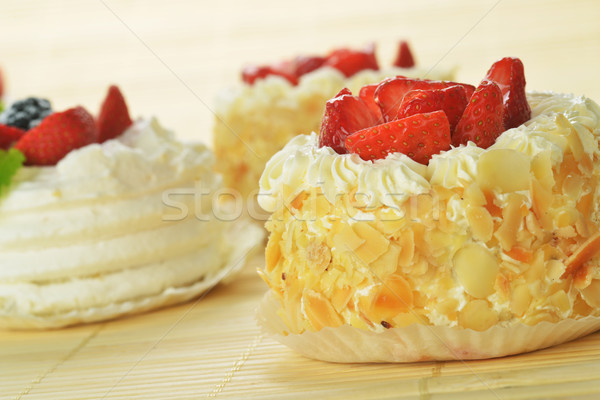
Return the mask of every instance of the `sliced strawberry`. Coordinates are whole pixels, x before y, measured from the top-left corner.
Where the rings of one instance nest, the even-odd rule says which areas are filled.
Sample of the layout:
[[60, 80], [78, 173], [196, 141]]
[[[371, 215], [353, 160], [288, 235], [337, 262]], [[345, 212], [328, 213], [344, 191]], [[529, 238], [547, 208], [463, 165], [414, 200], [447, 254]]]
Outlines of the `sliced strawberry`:
[[52, 114], [48, 116], [37, 126], [26, 132], [14, 146], [24, 154], [28, 165], [54, 165], [71, 151], [92, 143], [97, 139], [96, 125], [92, 116], [83, 107], [75, 107], [62, 112]]
[[377, 88], [379, 84], [375, 83], [376, 84], [369, 84], [362, 87], [359, 92], [359, 98], [363, 100], [369, 107], [375, 116], [376, 115], [380, 120], [381, 116], [381, 109], [375, 101], [374, 97], [374, 93]]
[[0, 149], [7, 150], [25, 134], [25, 131], [16, 127], [0, 124]]
[[128, 127], [132, 125], [132, 121], [130, 117], [127, 105], [121, 92], [117, 86], [113, 85], [109, 87], [108, 92], [104, 100], [99, 113], [97, 122], [98, 134], [98, 141], [101, 143], [107, 140], [112, 139], [122, 134]]
[[393, 65], [402, 68], [410, 68], [415, 66], [414, 58], [407, 41], [400, 41], [397, 55]]
[[503, 112], [504, 108], [502, 98], [502, 93], [499, 87], [492, 81], [484, 80], [477, 88], [470, 100], [462, 116], [457, 125], [452, 138], [452, 144], [456, 146], [472, 141], [478, 146], [482, 148], [487, 148], [493, 144], [498, 136], [504, 131], [503, 118]]
[[295, 76], [299, 78], [301, 76], [311, 72], [321, 67], [325, 63], [326, 59], [325, 57], [315, 56], [297, 56], [293, 62], [294, 66], [294, 72]]
[[384, 159], [389, 153], [400, 152], [406, 154], [415, 161], [426, 165], [433, 155], [450, 148], [451, 139], [450, 128], [447, 117], [443, 111], [436, 111], [431, 113], [418, 114], [358, 131], [346, 138], [346, 147], [350, 152], [358, 154], [364, 160]]
[[380, 106], [385, 121], [392, 121], [398, 114], [398, 110], [405, 95], [412, 90], [424, 90], [443, 89], [448, 87], [457, 85], [462, 86], [465, 90], [468, 99], [476, 88], [472, 85], [447, 81], [437, 81], [420, 79], [416, 79], [399, 76], [395, 78], [386, 80], [381, 83], [375, 92], [374, 96], [376, 103]]
[[298, 81], [297, 77], [292, 73], [285, 68], [281, 68], [281, 66], [270, 66], [267, 65], [263, 66], [248, 66], [242, 69], [242, 80], [246, 83], [250, 85], [254, 84], [257, 79], [263, 79], [271, 75], [280, 76], [289, 81], [293, 85], [297, 85]]
[[374, 113], [364, 101], [358, 97], [352, 95], [349, 89], [344, 88], [333, 98], [327, 101], [324, 116], [321, 123], [319, 138], [319, 147], [329, 146], [340, 154], [347, 153], [345, 146], [345, 140], [347, 136], [359, 130], [375, 125], [379, 123], [378, 115]]
[[323, 65], [335, 68], [342, 72], [346, 77], [350, 77], [360, 71], [367, 69], [379, 70], [378, 64], [375, 55], [375, 47], [371, 45], [364, 50], [337, 49], [330, 53]]
[[397, 119], [404, 118], [416, 114], [441, 110], [445, 112], [450, 124], [451, 132], [453, 132], [465, 109], [468, 101], [464, 87], [459, 85], [455, 85], [442, 89], [418, 90], [412, 90], [405, 95], [398, 111]]
[[520, 125], [531, 118], [531, 110], [526, 97], [525, 87], [526, 83], [524, 73], [524, 68], [520, 59], [516, 58], [506, 57], [494, 63], [488, 72], [485, 78], [496, 83], [501, 90], [503, 96], [504, 108], [504, 124], [506, 130]]

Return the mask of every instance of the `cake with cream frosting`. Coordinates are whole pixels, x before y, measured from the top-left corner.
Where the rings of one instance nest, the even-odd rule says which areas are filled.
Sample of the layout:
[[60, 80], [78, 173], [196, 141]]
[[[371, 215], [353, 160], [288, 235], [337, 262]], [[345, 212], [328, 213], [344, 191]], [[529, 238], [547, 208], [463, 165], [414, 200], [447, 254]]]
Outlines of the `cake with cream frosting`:
[[[378, 125], [336, 132], [324, 119], [320, 134], [298, 135], [268, 162], [260, 181], [259, 203], [272, 214], [266, 226], [270, 234], [266, 250], [266, 267], [259, 272], [271, 289], [258, 314], [261, 325], [284, 343], [310, 357], [334, 361], [408, 361], [494, 357], [534, 350], [572, 339], [600, 328], [600, 213], [598, 203], [600, 108], [592, 99], [571, 95], [524, 91], [522, 64], [516, 59], [504, 59], [495, 64], [451, 125], [457, 101], [448, 97], [447, 84], [409, 82], [411, 87], [395, 105], [391, 114], [383, 95], [374, 99], [382, 113]], [[359, 101], [346, 93], [328, 102], [329, 110]], [[325, 135], [342, 135], [343, 150], [323, 145]], [[434, 102], [440, 110], [428, 109]]]
[[[35, 127], [23, 132], [11, 149], [0, 154], [7, 159], [14, 154], [21, 154], [26, 164], [15, 172], [8, 185], [2, 188], [0, 206], [0, 328], [18, 329], [53, 328], [84, 322], [92, 322], [148, 310], [194, 298], [240, 267], [249, 251], [262, 241], [262, 232], [251, 225], [237, 224], [215, 216], [228, 211], [214, 209], [215, 194], [222, 186], [221, 177], [214, 172], [214, 155], [204, 144], [181, 142], [153, 118], [131, 121], [118, 88], [112, 86], [98, 118], [94, 118], [81, 107], [49, 114]], [[232, 242], [243, 241], [242, 251], [235, 250]], [[2, 125], [0, 134], [16, 128]]]
[[441, 71], [415, 66], [414, 58], [406, 42], [401, 42], [393, 67], [380, 68], [372, 46], [364, 50], [337, 49], [324, 56], [303, 56], [275, 65], [246, 67], [242, 73], [243, 85], [219, 93], [215, 109], [216, 114], [213, 138], [213, 145], [217, 158], [217, 170], [223, 174], [226, 186], [237, 190], [244, 199], [255, 198], [258, 188], [258, 181], [265, 165], [271, 156], [281, 149], [293, 136], [318, 129], [323, 115], [325, 101], [333, 96], [344, 86], [358, 91], [362, 86], [380, 81], [384, 78], [398, 75], [439, 79], [453, 79], [453, 70]]

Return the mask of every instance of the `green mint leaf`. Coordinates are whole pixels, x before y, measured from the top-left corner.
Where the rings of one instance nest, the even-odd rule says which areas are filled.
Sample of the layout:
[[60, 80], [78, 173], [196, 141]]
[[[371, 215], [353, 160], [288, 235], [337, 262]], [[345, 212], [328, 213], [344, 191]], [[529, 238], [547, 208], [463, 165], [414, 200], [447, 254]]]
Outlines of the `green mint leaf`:
[[0, 193], [7, 187], [9, 186], [11, 182], [13, 177], [22, 166], [25, 160], [25, 156], [19, 151], [15, 149], [11, 149], [7, 151], [0, 150]]

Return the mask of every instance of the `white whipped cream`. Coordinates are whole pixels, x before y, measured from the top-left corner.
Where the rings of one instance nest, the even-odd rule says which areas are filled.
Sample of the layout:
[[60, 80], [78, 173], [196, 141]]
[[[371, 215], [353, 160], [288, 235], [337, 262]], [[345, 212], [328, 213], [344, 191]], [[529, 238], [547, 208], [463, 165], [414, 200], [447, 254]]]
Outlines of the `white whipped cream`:
[[[440, 185], [450, 188], [463, 187], [477, 177], [477, 160], [486, 151], [472, 144], [464, 145], [433, 156], [428, 166], [421, 165], [402, 154], [390, 154], [385, 160], [364, 161], [354, 154], [338, 154], [328, 147], [319, 148], [317, 134], [296, 136], [267, 163], [260, 181], [259, 205], [271, 213], [284, 202], [284, 193], [289, 196], [291, 191], [296, 194], [311, 188], [320, 188], [331, 202], [332, 196], [356, 190], [359, 205], [370, 207], [380, 206], [397, 207], [411, 196], [428, 192], [431, 185]], [[600, 107], [593, 101], [584, 97], [544, 92], [527, 94], [532, 110], [532, 118], [523, 125], [504, 132], [490, 149], [504, 148], [517, 150], [531, 156], [543, 151], [550, 151], [552, 163], [559, 163], [567, 144], [566, 136], [571, 129], [560, 120], [559, 113], [576, 129], [586, 152], [600, 155], [595, 137], [600, 135]]]
[[[209, 196], [194, 197], [201, 184], [203, 191], [213, 192], [221, 186], [220, 178], [213, 172], [214, 158], [211, 151], [202, 144], [184, 144], [175, 139], [174, 135], [161, 127], [156, 120], [139, 120], [120, 137], [101, 144], [93, 144], [71, 152], [54, 167], [25, 167], [17, 175], [10, 189], [0, 200], [0, 284], [14, 282], [42, 282], [52, 280], [62, 280], [141, 267], [150, 263], [185, 256], [204, 248], [223, 249], [222, 222], [213, 218], [200, 221], [197, 216], [210, 213], [211, 200]], [[187, 208], [185, 218], [182, 211]]]

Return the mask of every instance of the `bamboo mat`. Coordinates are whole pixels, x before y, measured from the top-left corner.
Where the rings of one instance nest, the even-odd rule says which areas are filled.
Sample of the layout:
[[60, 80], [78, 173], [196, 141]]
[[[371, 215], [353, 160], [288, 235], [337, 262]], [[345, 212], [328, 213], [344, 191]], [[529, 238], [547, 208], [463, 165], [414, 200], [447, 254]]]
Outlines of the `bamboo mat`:
[[403, 364], [335, 364], [306, 359], [260, 333], [253, 318], [255, 309], [267, 286], [255, 275], [255, 269], [263, 262], [262, 257], [255, 257], [233, 283], [218, 286], [201, 300], [141, 315], [104, 323], [47, 332], [0, 332], [0, 383], [2, 399], [190, 399], [207, 398], [230, 399], [289, 399], [324, 398], [391, 399], [408, 398], [431, 399], [463, 399], [564, 398], [579, 395], [600, 395], [600, 332], [576, 341], [536, 352], [498, 359], [462, 362], [434, 362]]
[[[379, 0], [372, 2], [305, 0], [296, 3], [273, 0], [240, 1], [152, 0], [2, 0], [0, 12], [0, 64], [6, 77], [9, 98], [37, 95], [51, 97], [57, 110], [81, 104], [96, 112], [109, 83], [120, 84], [135, 116], [155, 115], [182, 138], [210, 142], [216, 92], [237, 82], [241, 66], [247, 63], [267, 63], [301, 54], [324, 53], [335, 47], [376, 42], [382, 65], [390, 64], [399, 38], [410, 39], [419, 64], [425, 66], [458, 67], [456, 79], [477, 84], [493, 61], [504, 56], [518, 56], [524, 61], [528, 89], [577, 93], [600, 100], [600, 3], [596, 0], [497, 0], [415, 1]], [[305, 359], [260, 333], [254, 321], [254, 310], [267, 288], [253, 271], [263, 262], [258, 256], [232, 284], [218, 286], [199, 301], [110, 322], [43, 332], [0, 332], [0, 399], [252, 399], [334, 398], [379, 399], [415, 398], [426, 399], [481, 399], [600, 398], [600, 332], [544, 351], [492, 360], [394, 365], [384, 364], [334, 364]]]

